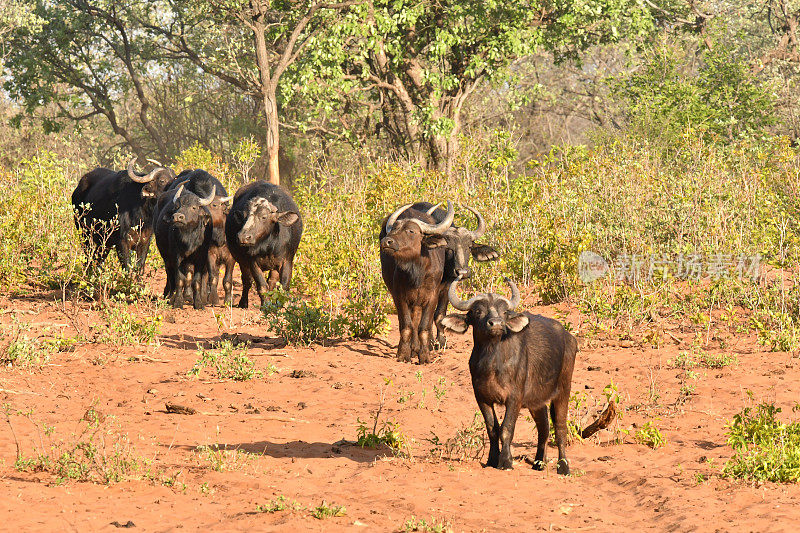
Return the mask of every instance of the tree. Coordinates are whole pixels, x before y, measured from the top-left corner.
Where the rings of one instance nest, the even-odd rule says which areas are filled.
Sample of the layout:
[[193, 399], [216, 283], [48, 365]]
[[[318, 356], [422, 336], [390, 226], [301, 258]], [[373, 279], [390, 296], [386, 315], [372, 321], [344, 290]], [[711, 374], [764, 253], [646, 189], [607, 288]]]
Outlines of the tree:
[[[38, 0], [33, 7], [33, 16], [42, 21], [40, 25], [19, 27], [10, 35], [7, 67], [12, 75], [4, 85], [10, 94], [23, 102], [27, 112], [32, 113], [36, 108], [52, 105], [58, 110], [55, 114], [44, 119], [45, 130], [58, 130], [65, 119], [79, 122], [98, 115], [104, 116], [115, 133], [123, 138], [133, 151], [143, 158], [155, 151], [158, 157], [167, 157], [168, 149], [162, 134], [150, 121], [149, 110], [151, 103], [145, 88], [143, 77], [154, 60], [149, 44], [135, 27], [134, 4], [110, 0], [95, 1], [73, 0], [58, 2]], [[137, 121], [146, 135], [139, 135], [128, 122], [123, 109], [125, 98], [132, 91], [138, 103]]]
[[[345, 97], [365, 106], [377, 107], [381, 113], [379, 129], [387, 135], [396, 152], [417, 160], [426, 166], [450, 173], [457, 152], [464, 105], [482, 83], [501, 84], [508, 80], [510, 63], [516, 59], [542, 48], [563, 58], [574, 57], [593, 43], [610, 42], [649, 31], [653, 23], [650, 10], [637, 0], [513, 0], [502, 2], [494, 0], [370, 0], [349, 9], [346, 16], [315, 43], [315, 51], [306, 55], [305, 69], [328, 71], [331, 63], [338, 62], [339, 70], [313, 81], [334, 88], [346, 82], [358, 82], [360, 86]], [[362, 98], [365, 90], [370, 91], [371, 98]]]
[[[280, 128], [278, 89], [283, 74], [300, 57], [308, 43], [312, 41], [336, 12], [354, 4], [356, 0], [341, 2], [320, 2], [300, 0], [286, 0], [274, 2], [263, 0], [215, 0], [201, 1], [172, 0], [151, 3], [148, 28], [157, 35], [166, 38], [168, 51], [178, 58], [189, 60], [209, 74], [216, 76], [248, 95], [260, 101], [265, 123], [265, 151], [268, 158], [267, 179], [277, 185], [280, 180], [279, 166]], [[165, 10], [169, 12], [167, 24], [163, 24]], [[250, 33], [251, 44], [247, 45], [247, 33]]]

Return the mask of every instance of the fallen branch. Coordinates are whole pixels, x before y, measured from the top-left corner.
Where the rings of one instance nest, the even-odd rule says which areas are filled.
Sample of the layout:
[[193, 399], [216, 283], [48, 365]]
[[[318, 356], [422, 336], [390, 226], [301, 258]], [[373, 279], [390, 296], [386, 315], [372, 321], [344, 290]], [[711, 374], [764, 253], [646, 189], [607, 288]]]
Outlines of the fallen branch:
[[601, 430], [608, 428], [616, 418], [616, 404], [610, 400], [608, 404], [597, 420], [585, 428], [581, 433], [581, 438], [586, 439]]

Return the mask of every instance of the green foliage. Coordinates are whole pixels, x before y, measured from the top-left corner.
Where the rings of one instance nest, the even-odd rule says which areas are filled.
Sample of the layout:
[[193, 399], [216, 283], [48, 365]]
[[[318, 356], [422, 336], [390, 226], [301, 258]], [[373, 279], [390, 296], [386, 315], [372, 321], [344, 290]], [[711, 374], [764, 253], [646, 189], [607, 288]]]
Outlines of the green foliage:
[[737, 364], [738, 360], [736, 354], [712, 354], [698, 347], [693, 346], [691, 351], [681, 351], [674, 359], [669, 361], [669, 364], [675, 368], [680, 368], [685, 370], [689, 370], [698, 366], [706, 368], [717, 369]]
[[223, 447], [211, 444], [213, 445], [201, 445], [197, 447], [195, 451], [199, 458], [207, 462], [214, 471], [220, 472], [241, 469], [251, 458], [251, 454], [239, 449], [229, 450]]
[[296, 501], [287, 499], [284, 495], [279, 495], [276, 499], [272, 500], [266, 504], [261, 504], [256, 507], [256, 511], [262, 513], [270, 513], [270, 514], [287, 510], [293, 511], [300, 510], [304, 507]]
[[204, 368], [211, 368], [218, 379], [238, 381], [245, 381], [263, 376], [262, 372], [256, 369], [255, 364], [247, 355], [247, 345], [236, 345], [228, 339], [212, 345], [212, 349], [199, 348], [198, 353], [199, 357], [192, 368], [187, 373], [192, 376], [197, 376]]
[[666, 444], [666, 441], [658, 427], [652, 422], [652, 421], [648, 421], [638, 429], [634, 435], [634, 440], [639, 443], [647, 446], [651, 448], [656, 449]]
[[267, 328], [284, 339], [291, 345], [309, 345], [315, 342], [320, 342], [341, 336], [344, 330], [342, 321], [320, 306], [309, 303], [298, 296], [285, 292], [281, 287], [267, 293], [267, 299], [263, 307], [263, 312], [267, 322]]
[[[93, 407], [89, 408], [80, 423], [79, 432], [67, 439], [54, 441], [52, 437], [56, 428], [37, 424], [32, 417], [32, 412], [17, 411], [7, 404], [3, 408], [6, 420], [16, 441], [17, 455], [14, 466], [18, 471], [37, 472], [46, 472], [53, 475], [59, 484], [72, 480], [77, 481], [111, 484], [131, 479], [155, 479], [159, 477], [158, 473], [152, 470], [149, 460], [142, 458], [135, 454], [127, 435], [121, 434], [112, 419], [99, 414]], [[27, 457], [15, 435], [13, 419], [19, 417], [27, 418], [35, 427], [39, 435], [38, 448], [33, 456]], [[43, 437], [47, 437], [49, 444], [45, 444]]]
[[101, 306], [100, 313], [103, 320], [96, 341], [120, 346], [135, 344], [155, 344], [163, 319], [162, 315], [156, 310], [147, 314], [132, 313], [129, 304], [118, 298], [113, 298]]
[[471, 422], [459, 429], [452, 437], [442, 440], [433, 431], [430, 438], [425, 440], [433, 446], [431, 453], [442, 459], [450, 461], [456, 461], [477, 460], [483, 455], [486, 443], [486, 429], [482, 415], [476, 411]]
[[329, 504], [324, 500], [319, 506], [315, 507], [311, 510], [311, 516], [320, 520], [337, 517], [346, 516], [346, 508], [343, 506]]
[[414, 515], [403, 523], [402, 531], [406, 533], [414, 532], [435, 533], [449, 533], [453, 531], [448, 521], [441, 521], [434, 519], [425, 520], [421, 518], [419, 519]]
[[[773, 404], [762, 403], [754, 408], [747, 407], [737, 414], [727, 427], [728, 443], [734, 450], [734, 454], [724, 467], [723, 475], [755, 481], [794, 482], [800, 481], [800, 422], [785, 423], [778, 419], [781, 409]], [[794, 411], [800, 410], [796, 405]]]
[[0, 352], [0, 365], [19, 368], [37, 368], [47, 363], [54, 352], [58, 351], [58, 345], [54, 342], [43, 342], [39, 339], [30, 337], [27, 333], [31, 328], [19, 322], [16, 318], [10, 327], [1, 329], [3, 336], [8, 338], [8, 343], [3, 342]]
[[616, 96], [627, 103], [629, 116], [635, 125], [657, 138], [676, 138], [695, 129], [708, 138], [719, 138], [727, 141], [749, 135], [761, 133], [765, 127], [775, 123], [776, 99], [771, 87], [761, 82], [752, 72], [748, 61], [729, 46], [718, 42], [711, 48], [703, 47], [700, 54], [701, 62], [695, 73], [691, 67], [693, 53], [686, 49], [686, 43], [673, 44], [663, 41], [645, 54], [644, 62], [639, 70], [623, 75], [612, 85]]
[[367, 426], [367, 422], [357, 419], [358, 424], [357, 431], [357, 444], [362, 447], [377, 449], [385, 445], [395, 452], [401, 451], [406, 446], [406, 439], [396, 422], [388, 421], [384, 421], [379, 429], [378, 426], [377, 416], [371, 429]]

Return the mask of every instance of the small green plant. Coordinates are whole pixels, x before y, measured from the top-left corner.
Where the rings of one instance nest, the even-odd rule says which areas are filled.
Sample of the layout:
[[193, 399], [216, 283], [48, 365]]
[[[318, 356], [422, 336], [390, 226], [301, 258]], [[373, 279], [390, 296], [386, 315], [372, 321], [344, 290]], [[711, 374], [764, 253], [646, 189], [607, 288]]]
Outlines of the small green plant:
[[341, 319], [346, 329], [352, 337], [362, 339], [372, 338], [387, 332], [389, 327], [389, 321], [385, 303], [386, 293], [381, 283], [373, 283], [369, 286], [361, 284], [355, 289], [350, 291], [347, 300], [343, 303]]
[[343, 506], [329, 504], [324, 500], [319, 506], [313, 508], [310, 515], [321, 520], [336, 517], [346, 516], [346, 508]]
[[[212, 368], [219, 379], [230, 379], [236, 381], [245, 381], [262, 376], [262, 372], [255, 368], [255, 363], [247, 356], [248, 344], [236, 345], [228, 339], [215, 344], [211, 349], [200, 348], [198, 352], [199, 358], [187, 374], [197, 376], [203, 369], [208, 367]], [[267, 369], [270, 374], [277, 370], [273, 368]]]
[[634, 435], [634, 439], [639, 443], [647, 446], [653, 449], [656, 449], [666, 444], [666, 441], [657, 426], [650, 421], [647, 421]]
[[256, 511], [262, 513], [273, 513], [285, 511], [285, 510], [294, 511], [303, 510], [303, 506], [296, 501], [287, 499], [284, 495], [279, 495], [276, 499], [272, 500], [266, 504], [257, 505]]
[[432, 519], [426, 520], [413, 516], [405, 521], [403, 525], [402, 531], [406, 533], [416, 532], [431, 533], [448, 533], [453, 532], [449, 522]]
[[54, 352], [58, 351], [58, 345], [52, 342], [43, 342], [28, 335], [29, 327], [19, 322], [15, 318], [10, 330], [10, 341], [0, 349], [0, 365], [21, 368], [32, 368], [39, 367], [47, 363]]
[[[406, 446], [406, 439], [396, 422], [390, 421], [384, 421], [379, 428], [380, 415], [383, 409], [385, 400], [385, 390], [381, 387], [379, 407], [375, 412], [372, 418], [372, 429], [368, 427], [367, 422], [361, 420], [357, 417], [357, 444], [362, 447], [366, 447], [375, 449], [385, 445], [391, 449], [395, 454], [400, 454]], [[386, 380], [387, 387], [391, 382], [391, 380]]]
[[344, 333], [344, 327], [343, 322], [320, 306], [314, 305], [295, 295], [288, 293], [281, 288], [268, 292], [265, 303], [262, 309], [267, 322], [267, 327], [291, 345], [309, 345], [316, 342], [323, 343], [328, 339], [339, 337]]
[[718, 369], [733, 365], [738, 364], [738, 357], [734, 354], [712, 354], [694, 345], [690, 351], [682, 351], [673, 359], [667, 362], [674, 368], [680, 368], [685, 370], [689, 370], [696, 367], [701, 367], [713, 369]]
[[[782, 409], [771, 403], [761, 403], [754, 408], [746, 407], [734, 417], [727, 427], [728, 445], [733, 448], [734, 454], [723, 468], [723, 475], [734, 478], [740, 478], [754, 481], [795, 482], [800, 481], [800, 422], [785, 423], [777, 418]], [[800, 411], [800, 403], [793, 408], [794, 412]]]
[[214, 471], [220, 472], [228, 470], [238, 470], [248, 463], [251, 458], [250, 454], [240, 449], [229, 450], [215, 444], [210, 445], [200, 445], [195, 450], [199, 458], [209, 463], [211, 467]]
[[104, 323], [97, 338], [98, 341], [119, 346], [135, 344], [150, 344], [155, 343], [163, 318], [157, 311], [151, 316], [139, 316], [135, 313], [131, 313], [126, 302], [115, 297], [101, 305], [101, 316]]
[[485, 439], [486, 431], [484, 421], [482, 415], [476, 411], [471, 422], [465, 425], [455, 433], [455, 435], [443, 441], [436, 435], [432, 431], [431, 438], [425, 440], [434, 446], [430, 453], [437, 455], [441, 459], [452, 461], [477, 460], [482, 456], [485, 449], [486, 437]]

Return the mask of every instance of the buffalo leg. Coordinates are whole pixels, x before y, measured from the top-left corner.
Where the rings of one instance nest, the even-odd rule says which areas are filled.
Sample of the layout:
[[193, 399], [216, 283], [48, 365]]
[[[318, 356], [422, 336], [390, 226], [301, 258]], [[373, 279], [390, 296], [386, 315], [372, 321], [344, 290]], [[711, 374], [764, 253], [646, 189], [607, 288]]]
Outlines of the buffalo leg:
[[293, 266], [293, 260], [287, 258], [283, 263], [280, 269], [280, 282], [284, 289], [288, 291], [290, 284], [292, 276]]
[[195, 271], [192, 279], [193, 303], [194, 308], [199, 310], [204, 308], [206, 301], [206, 295], [208, 284], [208, 268], [200, 268]]
[[220, 269], [218, 255], [212, 252], [213, 253], [209, 253], [208, 264], [208, 282], [207, 286], [209, 294], [209, 303], [214, 306], [218, 306], [220, 302], [218, 292], [219, 275]]
[[137, 265], [136, 269], [138, 274], [141, 275], [144, 270], [150, 246], [150, 240], [149, 238], [141, 242], [137, 245], [135, 250], [137, 255]]
[[234, 266], [234, 261], [227, 261], [225, 264], [225, 275], [223, 279], [223, 285], [225, 296], [225, 305], [232, 305], [232, 288], [233, 284], [232, 282]]
[[[440, 349], [444, 349], [446, 346], [447, 339], [445, 335], [445, 330], [441, 324], [441, 321], [446, 314], [448, 305], [448, 293], [449, 285], [446, 285], [441, 289], [439, 294], [435, 312], [434, 313], [435, 341], [434, 343], [436, 348]], [[432, 327], [431, 329], [432, 334], [434, 333]]]
[[238, 307], [243, 308], [247, 308], [249, 304], [249, 294], [252, 283], [252, 276], [249, 262], [241, 262], [240, 267], [242, 279], [242, 294], [239, 302]]
[[500, 435], [501, 447], [498, 468], [504, 470], [509, 470], [513, 468], [512, 452], [511, 448], [515, 427], [516, 421], [520, 411], [521, 405], [519, 400], [515, 398], [508, 398], [506, 402], [506, 410], [500, 430]]
[[253, 261], [250, 266], [251, 273], [256, 287], [257, 292], [260, 298], [262, 307], [266, 301], [266, 296], [268, 289], [268, 285], [263, 272], [257, 262]]
[[277, 285], [279, 281], [279, 272], [276, 270], [270, 270], [267, 279], [267, 287], [269, 291], [274, 290]]
[[500, 454], [499, 439], [499, 423], [496, 414], [492, 405], [478, 401], [479, 407], [484, 418], [489, 440], [489, 454], [486, 466], [497, 468]]
[[538, 470], [544, 470], [546, 462], [546, 447], [549, 437], [549, 419], [547, 405], [535, 410], [531, 410], [531, 414], [536, 424], [538, 436], [537, 445], [537, 449], [535, 459], [533, 463], [533, 469]]
[[555, 431], [555, 438], [558, 449], [559, 455], [557, 466], [557, 474], [570, 475], [570, 470], [568, 460], [566, 456], [566, 445], [568, 437], [567, 421], [568, 413], [568, 406], [569, 390], [565, 395], [563, 391], [551, 402], [550, 409]]
[[120, 264], [125, 271], [130, 271], [130, 255], [131, 249], [129, 245], [123, 237], [122, 241], [116, 248], [116, 250]]
[[411, 311], [405, 301], [395, 301], [395, 305], [397, 309], [400, 334], [400, 338], [397, 353], [397, 360], [404, 362], [411, 362], [412, 338], [413, 333]]
[[435, 309], [434, 302], [432, 302], [422, 308], [419, 326], [417, 331], [419, 340], [419, 360], [420, 364], [426, 364], [431, 361], [429, 349], [430, 336], [431, 332], [433, 316]]
[[179, 266], [176, 270], [176, 280], [172, 303], [173, 307], [179, 309], [183, 309], [185, 291], [188, 283], [190, 283], [191, 278], [187, 279], [187, 273]]

